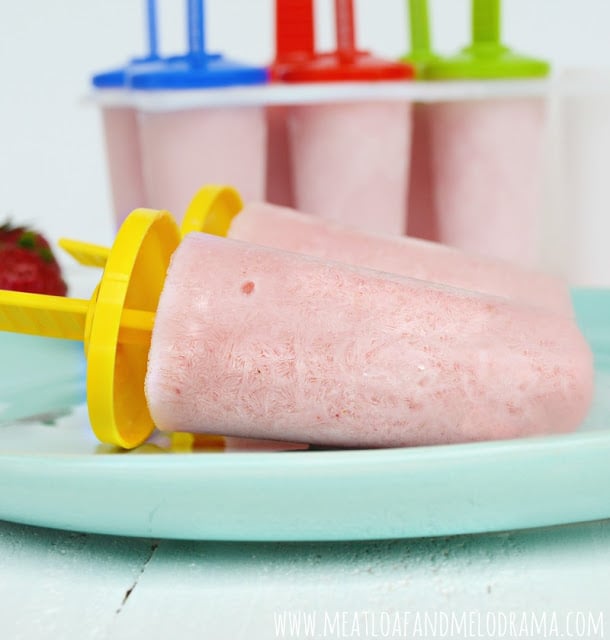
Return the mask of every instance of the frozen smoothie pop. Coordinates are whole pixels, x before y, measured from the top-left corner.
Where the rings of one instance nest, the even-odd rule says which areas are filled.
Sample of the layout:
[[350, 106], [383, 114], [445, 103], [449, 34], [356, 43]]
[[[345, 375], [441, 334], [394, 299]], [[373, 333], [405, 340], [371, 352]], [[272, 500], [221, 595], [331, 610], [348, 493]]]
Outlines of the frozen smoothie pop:
[[229, 182], [236, 185], [252, 198], [263, 198], [265, 193], [266, 125], [265, 112], [263, 106], [205, 106], [205, 93], [208, 89], [260, 85], [268, 82], [268, 70], [231, 61], [220, 54], [207, 53], [205, 42], [205, 14], [202, 0], [189, 0], [187, 4], [188, 28], [188, 51], [186, 55], [168, 58], [162, 67], [135, 72], [131, 77], [131, 86], [140, 97], [168, 98], [180, 91], [201, 91], [201, 106], [187, 108], [164, 106], [162, 101], [140, 101], [139, 121], [144, 179], [148, 201], [158, 203], [159, 207], [173, 211], [184, 211], [192, 193], [204, 182]]
[[[458, 288], [505, 298], [567, 316], [574, 316], [569, 289], [563, 280], [539, 271], [525, 268], [500, 260], [488, 258], [436, 243], [413, 238], [369, 233], [343, 226], [291, 209], [263, 203], [250, 203], [245, 206], [238, 192], [230, 187], [210, 185], [201, 189], [192, 200], [182, 219], [181, 230], [182, 237], [192, 232], [201, 232], [335, 261]], [[103, 267], [110, 252], [109, 248], [65, 239], [61, 239], [59, 245], [81, 264], [86, 266]]]
[[239, 194], [230, 187], [207, 186], [201, 189], [192, 201], [184, 216], [182, 227], [183, 235], [191, 231], [202, 231], [239, 240], [318, 257], [455, 287], [503, 297], [572, 317], [573, 312], [569, 289], [562, 279], [500, 260], [488, 258], [436, 243], [413, 238], [370, 233], [340, 225], [290, 209], [263, 203], [250, 203], [244, 206]]
[[[312, 58], [315, 49], [314, 9], [313, 0], [275, 0], [275, 39], [276, 47], [275, 58], [270, 68], [272, 79], [279, 79], [286, 67]], [[292, 164], [287, 126], [288, 108], [284, 105], [272, 105], [267, 107], [268, 140], [267, 145], [267, 174], [266, 197], [267, 201], [286, 206], [294, 206], [294, 196], [292, 178]]]
[[120, 230], [106, 262], [102, 279], [91, 301], [0, 292], [0, 329], [84, 340], [88, 363], [88, 400], [91, 423], [99, 439], [125, 447], [135, 447], [149, 436], [154, 426], [164, 431], [197, 432], [354, 447], [390, 447], [505, 438], [570, 431], [580, 424], [591, 402], [593, 369], [590, 350], [571, 318], [505, 300], [202, 233], [190, 233], [180, 242], [177, 228], [169, 213], [145, 211], [132, 212]]
[[[429, 106], [430, 149], [434, 182], [433, 194], [439, 240], [450, 245], [529, 266], [537, 266], [539, 253], [538, 221], [541, 213], [541, 191], [543, 176], [542, 155], [545, 126], [545, 102], [540, 96], [460, 101], [439, 103]], [[425, 76], [433, 80], [456, 80], [533, 79], [546, 77], [550, 69], [547, 63], [514, 53], [500, 42], [500, 0], [472, 0], [473, 43], [455, 57], [435, 60], [426, 65]]]
[[525, 306], [408, 279], [200, 233], [190, 233], [175, 252], [159, 302], [148, 361], [146, 395], [153, 420], [160, 430], [198, 431], [352, 447], [390, 447], [461, 442], [563, 432], [575, 429], [586, 415], [592, 396], [592, 361], [590, 351], [572, 319]]
[[[410, 104], [405, 101], [384, 100], [343, 103], [330, 102], [290, 107], [288, 114], [288, 127], [292, 158], [295, 205], [301, 210], [312, 211], [329, 219], [365, 229], [400, 234], [405, 231], [404, 211], [406, 199], [407, 160], [410, 144]], [[409, 65], [380, 59], [356, 48], [354, 34], [354, 13], [351, 1], [335, 0], [335, 15], [337, 50], [332, 53], [314, 54], [310, 59], [283, 66], [278, 78], [285, 83], [326, 83], [400, 81], [411, 79], [414, 72]]]

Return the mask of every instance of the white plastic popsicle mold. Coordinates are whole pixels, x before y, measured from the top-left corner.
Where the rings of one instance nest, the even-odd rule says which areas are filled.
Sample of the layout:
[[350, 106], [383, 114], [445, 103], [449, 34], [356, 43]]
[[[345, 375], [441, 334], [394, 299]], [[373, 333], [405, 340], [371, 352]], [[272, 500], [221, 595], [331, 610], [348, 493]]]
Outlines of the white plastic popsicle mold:
[[[563, 78], [551, 78], [443, 81], [386, 81], [373, 83], [355, 82], [286, 84], [276, 83], [263, 85], [179, 90], [128, 90], [113, 88], [93, 89], [86, 98], [88, 103], [104, 109], [120, 107], [130, 108], [142, 114], [158, 114], [196, 109], [236, 107], [263, 107], [380, 101], [406, 102], [428, 104], [442, 102], [501, 100], [521, 98], [546, 98], [565, 89]], [[156, 24], [149, 25], [149, 49], [157, 52]], [[554, 261], [543, 258], [540, 267], [555, 266]], [[577, 86], [572, 89], [577, 92], [583, 88]], [[150, 202], [152, 207], [163, 203]], [[290, 205], [294, 202], [281, 202]]]
[[551, 102], [552, 116], [548, 156], [548, 177], [545, 227], [548, 231], [544, 243], [545, 259], [552, 268], [566, 277], [573, 286], [610, 288], [610, 253], [609, 249], [610, 221], [608, 210], [610, 203], [610, 182], [608, 178], [608, 167], [610, 163], [610, 67], [602, 68], [574, 68], [564, 70], [553, 87]]
[[232, 87], [198, 90], [152, 91], [99, 90], [93, 91], [86, 97], [88, 102], [102, 107], [111, 106], [131, 106], [144, 111], [161, 111], [224, 106], [267, 106], [362, 101], [406, 101], [427, 103], [453, 101], [499, 99], [522, 97], [542, 97], [548, 95], [554, 81], [544, 80], [528, 80], [404, 82], [390, 81], [373, 83], [307, 83], [290, 85], [274, 84], [246, 87]]

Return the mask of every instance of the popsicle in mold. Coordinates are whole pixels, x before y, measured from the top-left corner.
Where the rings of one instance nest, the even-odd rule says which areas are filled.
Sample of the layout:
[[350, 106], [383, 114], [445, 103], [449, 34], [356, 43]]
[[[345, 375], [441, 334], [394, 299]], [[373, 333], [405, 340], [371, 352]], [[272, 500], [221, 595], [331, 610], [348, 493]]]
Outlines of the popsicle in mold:
[[129, 448], [144, 442], [155, 426], [163, 431], [201, 432], [348, 447], [389, 447], [458, 442], [564, 432], [577, 428], [590, 406], [593, 373], [590, 350], [571, 318], [513, 302], [376, 271], [193, 231], [182, 240], [171, 215], [147, 210], [133, 212], [124, 223], [106, 260], [101, 280], [90, 302], [0, 291], [0, 329], [84, 339], [87, 358], [87, 387], [90, 421], [100, 440]]
[[[410, 103], [405, 100], [381, 100], [368, 99], [345, 102], [338, 100], [292, 106], [288, 111], [287, 120], [293, 171], [292, 177], [295, 206], [339, 222], [348, 222], [360, 228], [398, 234], [404, 233], [408, 159], [410, 152]], [[284, 83], [316, 83], [331, 91], [333, 83], [373, 83], [385, 81], [404, 81], [412, 78], [413, 70], [409, 65], [380, 59], [357, 49], [354, 34], [354, 13], [351, 0], [335, 0], [337, 50], [332, 53], [316, 53], [309, 59], [284, 65], [277, 76]]]
[[[543, 177], [543, 151], [545, 134], [546, 104], [541, 94], [527, 96], [528, 91], [523, 91], [524, 97], [481, 99], [435, 103], [428, 108], [428, 120], [434, 207], [439, 241], [468, 250], [530, 266], [539, 265], [539, 226]], [[432, 61], [425, 66], [425, 77], [432, 80], [527, 80], [545, 78], [549, 72], [549, 65], [542, 61], [519, 55], [500, 43], [500, 0], [472, 0], [473, 43], [456, 56]]]
[[[187, 5], [188, 29], [188, 52], [184, 55], [167, 58], [161, 68], [141, 69], [133, 73], [130, 80], [134, 93], [139, 97], [139, 124], [144, 180], [148, 200], [158, 207], [175, 212], [184, 210], [193, 192], [204, 182], [230, 182], [252, 198], [264, 198], [266, 177], [266, 120], [264, 107], [256, 104], [246, 105], [234, 100], [218, 106], [207, 105], [206, 91], [262, 85], [268, 81], [268, 69], [235, 62], [219, 54], [206, 51], [204, 3], [200, 0], [188, 0]], [[200, 99], [185, 106], [179, 99], [185, 92]]]
[[238, 192], [230, 187], [208, 186], [201, 189], [192, 200], [183, 219], [183, 231], [202, 231], [239, 240], [396, 274], [431, 282], [498, 296], [570, 316], [573, 312], [569, 288], [564, 280], [538, 270], [524, 268], [506, 261], [486, 257], [447, 246], [415, 238], [385, 234], [375, 234], [325, 220], [323, 216], [305, 214], [292, 209], [264, 203], [251, 203], [244, 205]]
[[[161, 59], [158, 52], [157, 7], [156, 0], [146, 0], [148, 48], [147, 56], [133, 58], [126, 66], [95, 74], [92, 79], [92, 84], [96, 91], [101, 110], [105, 142], [106, 156], [116, 228], [120, 226], [127, 215], [137, 207], [146, 206], [147, 198], [143, 177], [139, 130], [137, 119], [137, 110], [132, 102], [129, 86], [129, 77], [138, 67], [149, 68], [160, 64]], [[109, 99], [112, 94], [115, 99]]]

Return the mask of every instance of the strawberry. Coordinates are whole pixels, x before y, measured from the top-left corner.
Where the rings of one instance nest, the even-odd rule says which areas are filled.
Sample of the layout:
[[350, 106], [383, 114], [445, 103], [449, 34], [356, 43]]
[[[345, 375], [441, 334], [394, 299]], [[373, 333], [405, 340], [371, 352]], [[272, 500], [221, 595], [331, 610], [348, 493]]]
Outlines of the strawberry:
[[67, 292], [67, 287], [62, 277], [59, 265], [56, 260], [48, 242], [41, 234], [23, 227], [13, 227], [8, 224], [0, 226], [0, 289], [6, 289], [34, 293], [40, 293], [64, 296]]
[[11, 244], [28, 248], [41, 248], [50, 249], [50, 243], [39, 233], [22, 226], [13, 226], [9, 221], [0, 226], [0, 245], [7, 244]]

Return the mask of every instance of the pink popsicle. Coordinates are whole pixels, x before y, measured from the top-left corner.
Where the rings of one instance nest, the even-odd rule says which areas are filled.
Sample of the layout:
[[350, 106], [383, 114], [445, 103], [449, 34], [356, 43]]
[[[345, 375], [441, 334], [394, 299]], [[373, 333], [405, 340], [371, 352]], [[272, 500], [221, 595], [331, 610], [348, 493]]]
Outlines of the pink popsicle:
[[147, 206], [147, 200], [142, 171], [142, 165], [140, 151], [140, 141], [136, 110], [131, 107], [103, 107], [102, 112], [105, 140], [107, 164], [110, 179], [116, 228], [119, 228], [126, 217], [131, 211], [139, 207]]
[[545, 116], [545, 102], [538, 98], [441, 103], [429, 106], [430, 146], [432, 173], [434, 177], [433, 196], [433, 210], [436, 214], [439, 241], [463, 249], [533, 267], [539, 263], [539, 244], [538, 227], [541, 210]]
[[368, 233], [327, 222], [320, 217], [303, 214], [291, 209], [265, 204], [252, 203], [248, 205], [232, 219], [227, 235], [231, 238], [360, 266], [508, 298], [566, 315], [573, 315], [569, 291], [564, 281], [544, 273], [519, 267], [502, 261], [483, 257], [439, 244], [413, 238]]
[[[156, 207], [178, 212], [184, 210], [190, 194], [202, 182], [227, 182], [237, 185], [252, 197], [264, 197], [266, 177], [266, 114], [262, 105], [249, 106], [237, 100], [228, 100], [227, 105], [212, 106], [206, 95], [209, 91], [246, 86], [260, 86], [268, 81], [268, 69], [235, 62], [221, 55], [207, 53], [204, 0], [189, 0], [187, 4], [188, 52], [185, 56], [174, 56], [164, 60], [161, 67], [134, 74], [130, 79], [133, 89], [145, 95], [152, 89], [152, 104], [140, 104], [139, 118], [144, 180], [148, 198]], [[179, 96], [183, 92], [197, 96], [197, 104], [184, 104]]]
[[461, 442], [566, 432], [577, 428], [589, 409], [592, 393], [592, 354], [574, 323], [567, 317], [489, 297], [214, 236], [196, 233], [187, 236], [174, 254], [159, 303], [152, 338], [145, 392], [154, 422], [163, 431], [191, 431], [355, 447], [390, 447]]
[[542, 209], [541, 193], [544, 181], [543, 152], [546, 123], [546, 101], [541, 94], [523, 93], [508, 97], [493, 96], [494, 82], [500, 81], [509, 86], [517, 80], [538, 82], [549, 75], [549, 63], [512, 51], [501, 38], [501, 0], [471, 0], [472, 42], [455, 56], [437, 57], [424, 66], [424, 77], [434, 80], [487, 82], [492, 95], [455, 102], [448, 101], [430, 105], [428, 110], [431, 163], [433, 179], [433, 210], [438, 225], [436, 241], [529, 267], [538, 267], [541, 261], [540, 224]]
[[139, 129], [137, 119], [137, 111], [126, 98], [130, 74], [138, 67], [153, 65], [158, 63], [157, 0], [147, 0], [146, 5], [148, 48], [147, 54], [143, 57], [133, 58], [125, 68], [103, 72], [94, 76], [92, 80], [94, 86], [103, 94], [107, 89], [121, 91], [123, 104], [113, 106], [103, 105], [101, 110], [105, 137], [106, 157], [112, 195], [115, 223], [117, 230], [131, 211], [139, 207], [147, 207], [147, 200], [142, 171]]
[[389, 101], [295, 106], [290, 110], [287, 122], [293, 154], [293, 178], [295, 201], [301, 210], [313, 211], [329, 220], [351, 224], [361, 229], [399, 235], [405, 233], [406, 175], [408, 171], [407, 153], [410, 148], [410, 117], [411, 107], [410, 103]]
[[156, 207], [175, 212], [184, 211], [193, 192], [204, 182], [234, 184], [251, 198], [263, 198], [265, 191], [266, 122], [264, 108], [258, 107], [203, 108], [162, 112], [140, 112], [140, 124], [144, 178], [149, 201], [154, 202]]
[[[348, 222], [362, 229], [403, 235], [406, 229], [405, 215], [408, 162], [410, 147], [410, 102], [384, 99], [346, 102], [338, 98], [334, 101], [295, 105], [287, 111], [287, 125], [291, 154], [294, 201], [299, 209], [312, 211], [334, 221]], [[356, 48], [353, 0], [335, 0], [335, 25], [337, 50], [332, 53], [316, 53], [306, 60], [284, 65], [278, 72], [278, 78], [287, 83], [374, 83], [382, 81], [404, 81], [413, 78], [413, 70], [410, 65], [379, 59]]]

